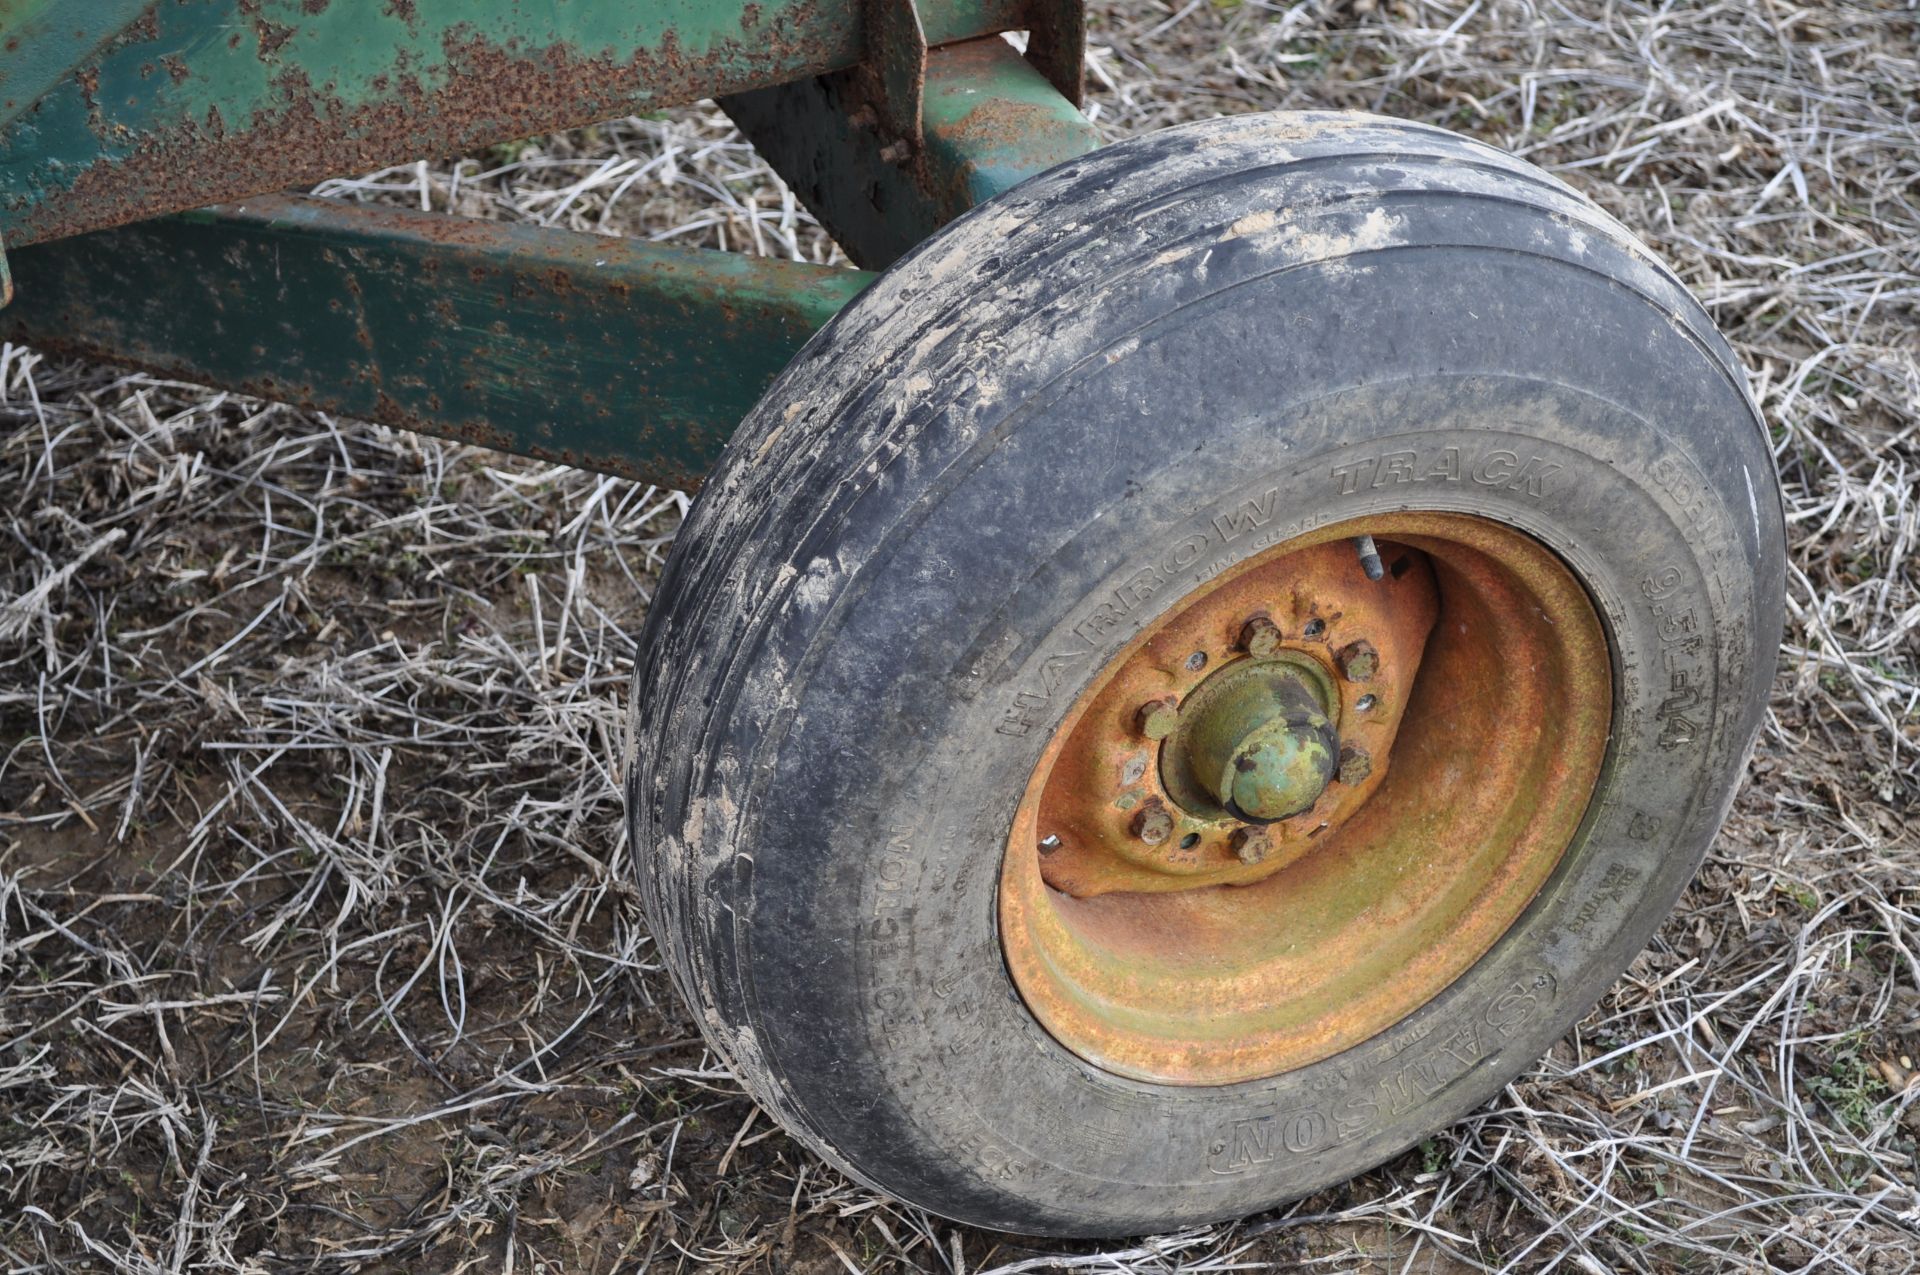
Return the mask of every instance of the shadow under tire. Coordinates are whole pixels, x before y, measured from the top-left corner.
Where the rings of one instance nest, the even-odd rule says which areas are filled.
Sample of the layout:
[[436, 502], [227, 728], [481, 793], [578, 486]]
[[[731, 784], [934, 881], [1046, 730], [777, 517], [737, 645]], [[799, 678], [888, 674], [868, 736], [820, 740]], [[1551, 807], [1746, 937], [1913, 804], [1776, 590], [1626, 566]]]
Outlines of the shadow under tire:
[[[1781, 630], [1785, 532], [1767, 437], [1733, 355], [1686, 289], [1617, 223], [1558, 181], [1511, 157], [1440, 130], [1361, 115], [1302, 113], [1215, 120], [1120, 143], [1046, 173], [962, 217], [896, 265], [809, 344], [740, 429], [687, 519], [652, 606], [634, 692], [627, 776], [631, 841], [657, 946], [709, 1040], [789, 1131], [854, 1177], [949, 1218], [1015, 1232], [1088, 1237], [1150, 1232], [1255, 1212], [1376, 1166], [1481, 1104], [1546, 1051], [1611, 984], [1666, 916], [1725, 816], [1761, 718]], [[1249, 870], [1198, 834], [1186, 861], [1134, 812], [1103, 833], [1096, 801], [1073, 836], [1122, 855], [1069, 882], [1028, 799], [1075, 723], [1106, 711], [1098, 690], [1215, 591], [1377, 528], [1383, 556], [1434, 579], [1428, 664], [1472, 678], [1472, 696], [1406, 689], [1400, 737], [1371, 756], [1379, 775], [1333, 778], [1319, 801], [1434, 811], [1445, 780], [1469, 795], [1502, 782], [1520, 813], [1531, 779], [1501, 779], [1504, 753], [1447, 772], [1445, 704], [1480, 738], [1527, 731], [1591, 758], [1550, 852], [1519, 875], [1440, 840], [1399, 835], [1393, 871], [1366, 877], [1383, 935], [1429, 934], [1404, 960], [1434, 981], [1414, 1003], [1340, 1025], [1335, 981], [1327, 1021], [1224, 1016], [1215, 1040], [1168, 1002], [1163, 986], [1274, 988], [1226, 967], [1293, 959], [1278, 930], [1236, 957], [1203, 905], [1250, 926], [1313, 894], [1316, 866], [1354, 852], [1359, 832]], [[1597, 713], [1552, 710], [1469, 587], [1482, 532], [1585, 600], [1597, 646], [1567, 659], [1605, 689]], [[1367, 728], [1338, 640], [1359, 605], [1319, 610], [1297, 590], [1272, 600], [1275, 628], [1341, 731]], [[1446, 887], [1463, 906], [1503, 898], [1474, 944], [1415, 887], [1470, 860], [1486, 869]], [[1120, 800], [1166, 801], [1156, 764], [1122, 766]], [[1198, 612], [1222, 643], [1196, 679], [1248, 657], [1247, 639]], [[1240, 814], [1206, 810], [1187, 794], [1173, 827], [1229, 831]], [[1045, 942], [1008, 930], [1041, 914]], [[1134, 943], [1131, 916], [1161, 937]]]

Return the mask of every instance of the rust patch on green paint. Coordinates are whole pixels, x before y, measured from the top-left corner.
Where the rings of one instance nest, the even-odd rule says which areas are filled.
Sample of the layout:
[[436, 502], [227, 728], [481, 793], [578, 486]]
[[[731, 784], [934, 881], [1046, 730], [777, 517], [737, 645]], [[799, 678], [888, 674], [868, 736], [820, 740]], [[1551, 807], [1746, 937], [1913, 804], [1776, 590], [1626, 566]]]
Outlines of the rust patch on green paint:
[[[515, 22], [525, 29], [534, 19], [490, 3], [461, 7], [439, 0], [429, 23], [425, 0], [388, 0], [379, 18], [320, 0], [233, 0], [245, 27], [220, 39], [232, 22], [215, 23], [218, 7], [190, 0], [146, 19], [68, 81], [80, 93], [79, 112], [64, 107], [57, 95], [34, 110], [31, 130], [0, 133], [0, 208], [0, 227], [16, 245], [41, 241], [355, 172], [823, 72], [858, 59], [857, 16], [829, 0], [703, 1], [668, 26], [655, 14], [627, 21], [627, 43], [605, 38], [620, 27], [615, 17], [554, 18], [545, 40], [495, 34]], [[344, 68], [331, 58], [348, 23], [371, 20], [385, 28], [366, 41], [358, 64]]]

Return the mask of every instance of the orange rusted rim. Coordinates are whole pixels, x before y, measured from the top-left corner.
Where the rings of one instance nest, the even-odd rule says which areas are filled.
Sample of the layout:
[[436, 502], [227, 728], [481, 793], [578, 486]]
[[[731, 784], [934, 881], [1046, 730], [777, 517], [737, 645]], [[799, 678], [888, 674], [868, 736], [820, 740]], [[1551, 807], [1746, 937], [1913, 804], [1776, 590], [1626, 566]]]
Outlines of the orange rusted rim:
[[[1605, 635], [1585, 591], [1553, 554], [1526, 534], [1486, 519], [1458, 514], [1400, 513], [1327, 528], [1274, 547], [1183, 599], [1111, 661], [1082, 693], [1036, 766], [1014, 819], [1000, 882], [999, 913], [1005, 957], [1024, 1002], [1057, 1040], [1090, 1062], [1121, 1075], [1171, 1084], [1216, 1085], [1272, 1076], [1336, 1054], [1392, 1026], [1445, 989], [1508, 931], [1553, 871], [1579, 828], [1601, 770], [1611, 714], [1612, 681]], [[1381, 576], [1370, 580], [1355, 545], [1371, 535]]]

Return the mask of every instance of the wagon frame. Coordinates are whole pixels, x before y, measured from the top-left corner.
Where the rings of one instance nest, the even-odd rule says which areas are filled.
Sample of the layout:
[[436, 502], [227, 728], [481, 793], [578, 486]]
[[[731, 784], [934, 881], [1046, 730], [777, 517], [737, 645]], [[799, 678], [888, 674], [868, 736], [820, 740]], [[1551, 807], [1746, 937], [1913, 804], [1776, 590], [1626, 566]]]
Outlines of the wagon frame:
[[[800, 346], [884, 267], [968, 207], [1099, 143], [1080, 110], [1085, 15], [1077, 0], [706, 0], [668, 6], [449, 0], [248, 2], [13, 0], [0, 18], [0, 277], [1, 335], [47, 351], [112, 361], [181, 379], [670, 486], [696, 488], [736, 423]], [[708, 99], [717, 99], [863, 271], [275, 193], [334, 177]], [[1000, 35], [1027, 32], [1024, 55]]]

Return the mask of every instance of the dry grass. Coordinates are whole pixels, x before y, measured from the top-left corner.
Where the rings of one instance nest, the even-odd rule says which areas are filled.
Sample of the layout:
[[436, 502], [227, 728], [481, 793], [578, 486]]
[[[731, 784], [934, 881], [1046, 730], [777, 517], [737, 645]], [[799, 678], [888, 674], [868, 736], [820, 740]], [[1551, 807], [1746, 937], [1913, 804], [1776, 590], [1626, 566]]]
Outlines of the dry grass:
[[[1308, 106], [1360, 107], [1440, 122], [1520, 151], [1590, 192], [1673, 261], [1739, 346], [1773, 429], [1793, 536], [1789, 638], [1751, 780], [1699, 881], [1653, 947], [1552, 1056], [1459, 1126], [1348, 1186], [1246, 1223], [1116, 1246], [1034, 1244], [955, 1227], [855, 1189], [772, 1129], [703, 1047], [660, 973], [625, 879], [614, 738], [650, 583], [686, 506], [683, 496], [9, 349], [0, 350], [0, 1258], [12, 1270], [845, 1270], [1168, 1272], [1244, 1270], [1907, 1270], [1919, 1266], [1920, 798], [1920, 17], [1888, 3], [1647, 5], [1625, 1], [1128, 2], [1095, 11], [1094, 110], [1114, 137], [1206, 114]], [[333, 194], [827, 260], [832, 246], [718, 115], [697, 109], [332, 185]]]

